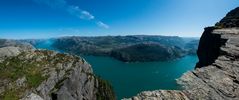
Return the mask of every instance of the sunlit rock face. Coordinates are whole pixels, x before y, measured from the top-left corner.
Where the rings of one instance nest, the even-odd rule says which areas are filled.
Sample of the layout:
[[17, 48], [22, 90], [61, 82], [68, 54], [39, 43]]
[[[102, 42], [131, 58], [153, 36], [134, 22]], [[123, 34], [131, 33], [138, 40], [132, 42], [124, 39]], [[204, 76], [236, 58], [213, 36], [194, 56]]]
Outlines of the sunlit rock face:
[[26, 48], [23, 43], [19, 46], [18, 44], [13, 43], [0, 47], [1, 60], [0, 65], [0, 100], [54, 100], [92, 100], [103, 99], [114, 100], [115, 98], [114, 94], [110, 85], [105, 81], [101, 79], [94, 75], [93, 71], [90, 64], [89, 64], [83, 59], [81, 57], [67, 54], [63, 54], [52, 51], [44, 50], [36, 50], [32, 48]]

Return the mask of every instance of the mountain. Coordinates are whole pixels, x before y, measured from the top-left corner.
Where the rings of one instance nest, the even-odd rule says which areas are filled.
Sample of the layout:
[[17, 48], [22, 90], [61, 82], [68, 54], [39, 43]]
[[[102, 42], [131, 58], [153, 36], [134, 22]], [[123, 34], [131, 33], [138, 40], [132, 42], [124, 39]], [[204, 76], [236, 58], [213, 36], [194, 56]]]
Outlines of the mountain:
[[194, 54], [192, 55], [196, 54], [197, 50], [198, 50], [199, 40], [190, 40], [192, 41], [187, 42], [184, 47], [187, 51], [188, 54]]
[[9, 46], [20, 47], [18, 48], [24, 51], [25, 50], [35, 49], [34, 48], [30, 43], [26, 42], [22, 42], [13, 40], [5, 39], [0, 39], [0, 48]]
[[115, 100], [116, 98], [112, 89], [111, 85], [106, 81], [98, 77], [94, 74], [90, 65], [81, 57], [67, 54], [63, 54], [52, 51], [44, 50], [38, 50], [29, 45], [24, 45], [28, 43], [22, 43], [18, 41], [8, 40], [1, 40], [0, 54], [0, 100], [55, 100]]
[[134, 62], [138, 61], [142, 62], [149, 61], [156, 61], [160, 60], [161, 61], [166, 60], [170, 60], [181, 57], [185, 54], [182, 52], [184, 52], [181, 48], [174, 46], [171, 47], [162, 45], [158, 43], [140, 43], [142, 44], [137, 44], [121, 48], [113, 50], [112, 51], [110, 55], [115, 58], [125, 62]]
[[[198, 46], [197, 42], [196, 44], [187, 45], [188, 41], [186, 43], [184, 39], [184, 38], [173, 36], [164, 36], [136, 35], [132, 35], [130, 36], [109, 36], [87, 37], [81, 37], [77, 36], [69, 37], [56, 38], [54, 41], [52, 46], [57, 49], [63, 51], [73, 54], [82, 55], [106, 56], [110, 56], [122, 61], [128, 62], [147, 61], [170, 60], [179, 58], [185, 55], [190, 53], [191, 54], [196, 53], [196, 49], [192, 49]], [[192, 39], [193, 42], [196, 39]]]
[[[239, 98], [239, 39], [239, 26], [238, 22], [239, 18], [239, 7], [226, 14], [228, 15], [215, 25], [217, 26], [210, 27], [206, 27], [200, 39], [199, 45], [198, 49], [197, 54], [199, 58], [199, 62], [196, 65], [195, 70], [184, 73], [184, 74], [181, 78], [177, 79], [178, 84], [182, 86], [183, 90], [163, 90], [147, 91], [139, 93], [138, 95], [126, 100], [238, 100]], [[219, 27], [216, 25], [226, 25], [223, 27]]]

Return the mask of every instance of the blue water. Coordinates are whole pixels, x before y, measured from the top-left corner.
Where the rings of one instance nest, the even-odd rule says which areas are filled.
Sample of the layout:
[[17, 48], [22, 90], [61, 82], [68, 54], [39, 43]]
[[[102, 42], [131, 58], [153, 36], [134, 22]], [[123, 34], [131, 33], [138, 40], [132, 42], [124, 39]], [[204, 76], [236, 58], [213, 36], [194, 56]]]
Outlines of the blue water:
[[[142, 91], [148, 90], [167, 89], [167, 90], [172, 89], [180, 89], [180, 86], [176, 84], [176, 80], [175, 79], [179, 78], [182, 74], [190, 70], [193, 70], [195, 65], [198, 60], [197, 56], [195, 55], [189, 55], [177, 60], [169, 61], [146, 62], [136, 63], [128, 63], [122, 62], [110, 57], [94, 56], [84, 56], [84, 57], [92, 66], [95, 74], [96, 74], [104, 79], [109, 81], [113, 86], [114, 90], [116, 93], [118, 99], [120, 99], [126, 97], [131, 97]], [[37, 48], [54, 50], [56, 50], [50, 46], [53, 42], [49, 41], [48, 42], [40, 44], [41, 45], [36, 46]]]
[[135, 95], [140, 92], [147, 90], [168, 89], [180, 89], [180, 86], [176, 84], [176, 80], [175, 79], [179, 78], [183, 73], [189, 71], [189, 70], [193, 70], [196, 63], [198, 61], [197, 56], [194, 56], [190, 55], [177, 60], [172, 61], [160, 62], [162, 61], [154, 62], [130, 63], [125, 63], [117, 60], [110, 57], [85, 56], [84, 58], [92, 65], [94, 72], [95, 73], [105, 79], [111, 82], [118, 98], [119, 99], [125, 97], [131, 97]]
[[43, 41], [39, 43], [36, 45], [34, 46], [38, 49], [43, 49], [56, 51], [61, 53], [65, 52], [64, 51], [56, 49], [57, 48], [52, 47], [52, 45], [54, 42], [55, 41], [51, 39], [47, 39], [49, 40], [45, 40], [43, 43]]
[[51, 40], [45, 40], [45, 41], [40, 43], [34, 46], [37, 48], [42, 49], [52, 50], [56, 50], [50, 45], [52, 45], [54, 41], [50, 39]]

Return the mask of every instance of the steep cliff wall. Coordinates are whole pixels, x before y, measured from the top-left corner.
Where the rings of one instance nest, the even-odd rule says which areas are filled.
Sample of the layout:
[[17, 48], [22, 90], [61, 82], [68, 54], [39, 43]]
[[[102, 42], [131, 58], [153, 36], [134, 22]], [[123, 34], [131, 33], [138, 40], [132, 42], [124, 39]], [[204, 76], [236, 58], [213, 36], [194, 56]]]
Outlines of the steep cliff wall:
[[203, 33], [200, 39], [199, 46], [197, 52], [197, 56], [198, 54], [199, 61], [196, 66], [196, 68], [198, 68], [212, 64], [216, 59], [219, 56], [220, 52], [220, 47], [225, 44], [225, 43], [227, 39], [225, 39], [221, 38], [221, 34], [213, 34], [213, 31], [217, 28], [213, 27], [207, 27]]
[[239, 100], [239, 29], [232, 28], [228, 29], [222, 29], [206, 28], [201, 38], [198, 52], [199, 60], [200, 60], [197, 65], [197, 68], [194, 70], [186, 73], [179, 79], [177, 81], [184, 89], [181, 91], [172, 91], [168, 90], [168, 91], [163, 90], [153, 91], [145, 91], [130, 99], [134, 100], [149, 99], [154, 99], [158, 100], [165, 99], [172, 100], [170, 99], [185, 100], [189, 99], [196, 100], [212, 100], [210, 99], [217, 100]]
[[[235, 29], [216, 29], [209, 33], [203, 33], [206, 34], [213, 34], [221, 36], [218, 42], [219, 42], [221, 46], [218, 48], [216, 45], [217, 50], [207, 51], [207, 49], [203, 52], [208, 52], [208, 55], [213, 55], [218, 56], [213, 59], [208, 61], [213, 61], [211, 62], [207, 62], [208, 65], [199, 66], [202, 68], [197, 68], [193, 71], [184, 74], [178, 81], [179, 84], [183, 85], [183, 86], [186, 90], [182, 91], [191, 99], [206, 99], [227, 100], [231, 100], [235, 99], [235, 100], [239, 99], [239, 82], [238, 84], [239, 76], [239, 67], [238, 63], [239, 63], [238, 58], [239, 50], [238, 45], [239, 47], [239, 33], [238, 35], [239, 30]], [[199, 58], [205, 57], [205, 53], [199, 53]], [[205, 48], [211, 48], [212, 49], [215, 44], [211, 45], [209, 45]], [[205, 42], [206, 43], [211, 42], [210, 40]]]
[[99, 78], [94, 75], [91, 67], [85, 60], [77, 56], [70, 55], [66, 54], [62, 54], [51, 51], [30, 49], [28, 50], [22, 50], [22, 48], [14, 45], [4, 45], [0, 50], [0, 54], [7, 54], [1, 58], [0, 67], [0, 100], [53, 100], [114, 100], [115, 98], [114, 94], [110, 85], [105, 81]]
[[185, 73], [181, 78], [177, 79], [177, 83], [183, 87], [183, 90], [168, 90], [146, 91], [138, 94], [138, 95], [126, 100], [239, 100], [239, 27], [238, 21], [239, 19], [239, 7], [226, 14], [228, 15], [214, 27], [207, 27], [203, 33], [200, 41], [197, 53], [200, 61], [196, 65], [195, 70]]

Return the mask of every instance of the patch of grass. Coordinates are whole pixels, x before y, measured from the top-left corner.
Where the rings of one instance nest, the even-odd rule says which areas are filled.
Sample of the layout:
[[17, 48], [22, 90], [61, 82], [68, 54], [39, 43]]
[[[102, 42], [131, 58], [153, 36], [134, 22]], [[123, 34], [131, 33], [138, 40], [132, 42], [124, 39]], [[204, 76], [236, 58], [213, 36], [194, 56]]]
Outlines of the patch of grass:
[[27, 82], [30, 87], [35, 87], [39, 86], [42, 82], [43, 81], [47, 78], [45, 77], [44, 77], [39, 73], [35, 73], [37, 74], [28, 74], [26, 78], [27, 78]]
[[[10, 86], [6, 84], [6, 88], [4, 92], [0, 94], [0, 100], [18, 100], [25, 92], [37, 87], [45, 80], [49, 77], [49, 73], [44, 73], [49, 71], [44, 71], [46, 70], [54, 68], [55, 68], [56, 72], [58, 70], [56, 66], [57, 63], [63, 63], [61, 64], [67, 63], [74, 60], [74, 58], [70, 56], [68, 56], [64, 54], [57, 54], [53, 56], [52, 55], [53, 52], [49, 51], [41, 51], [37, 50], [33, 53], [23, 52], [17, 56], [13, 57], [6, 58], [3, 62], [0, 63], [0, 80], [6, 80], [12, 84], [14, 85], [10, 87]], [[18, 88], [15, 82], [18, 79], [23, 77], [24, 77], [26, 78], [25, 85]], [[60, 88], [64, 79], [57, 83], [57, 84], [55, 88]], [[69, 71], [66, 73], [70, 73], [70, 69]]]
[[[4, 99], [2, 100], [19, 100], [20, 99], [19, 96], [24, 89], [25, 91], [25, 88], [24, 88], [20, 90], [13, 89], [5, 91], [4, 95], [1, 97], [0, 98], [1, 100]], [[2, 99], [1, 99], [1, 98], [2, 98]]]
[[[26, 54], [24, 53], [21, 54], [15, 57], [11, 57], [6, 59], [1, 63], [0, 64], [0, 80], [8, 80], [12, 85], [13, 83], [13, 89], [6, 88], [6, 90], [1, 95], [3, 96], [0, 96], [0, 100], [18, 100], [22, 94], [24, 94], [25, 91], [34, 87], [34, 88], [40, 85], [40, 83], [46, 79], [46, 77], [43, 77], [41, 71], [45, 63], [33, 61], [31, 58], [30, 60], [25, 58]], [[21, 77], [26, 77], [26, 86], [21, 87], [17, 87], [15, 81], [20, 78], [23, 78]], [[7, 84], [6, 85], [7, 87]]]
[[13, 80], [17, 80], [16, 79], [23, 76], [21, 75], [25, 75], [24, 74], [23, 70], [26, 64], [25, 64], [20, 60], [16, 58], [18, 57], [12, 57], [14, 58], [9, 58], [4, 61], [1, 65], [0, 76], [1, 79], [8, 78], [9, 78]]
[[15, 95], [13, 94], [15, 93], [9, 93], [5, 94], [5, 95], [3, 99], [4, 100], [18, 100], [19, 98]]

